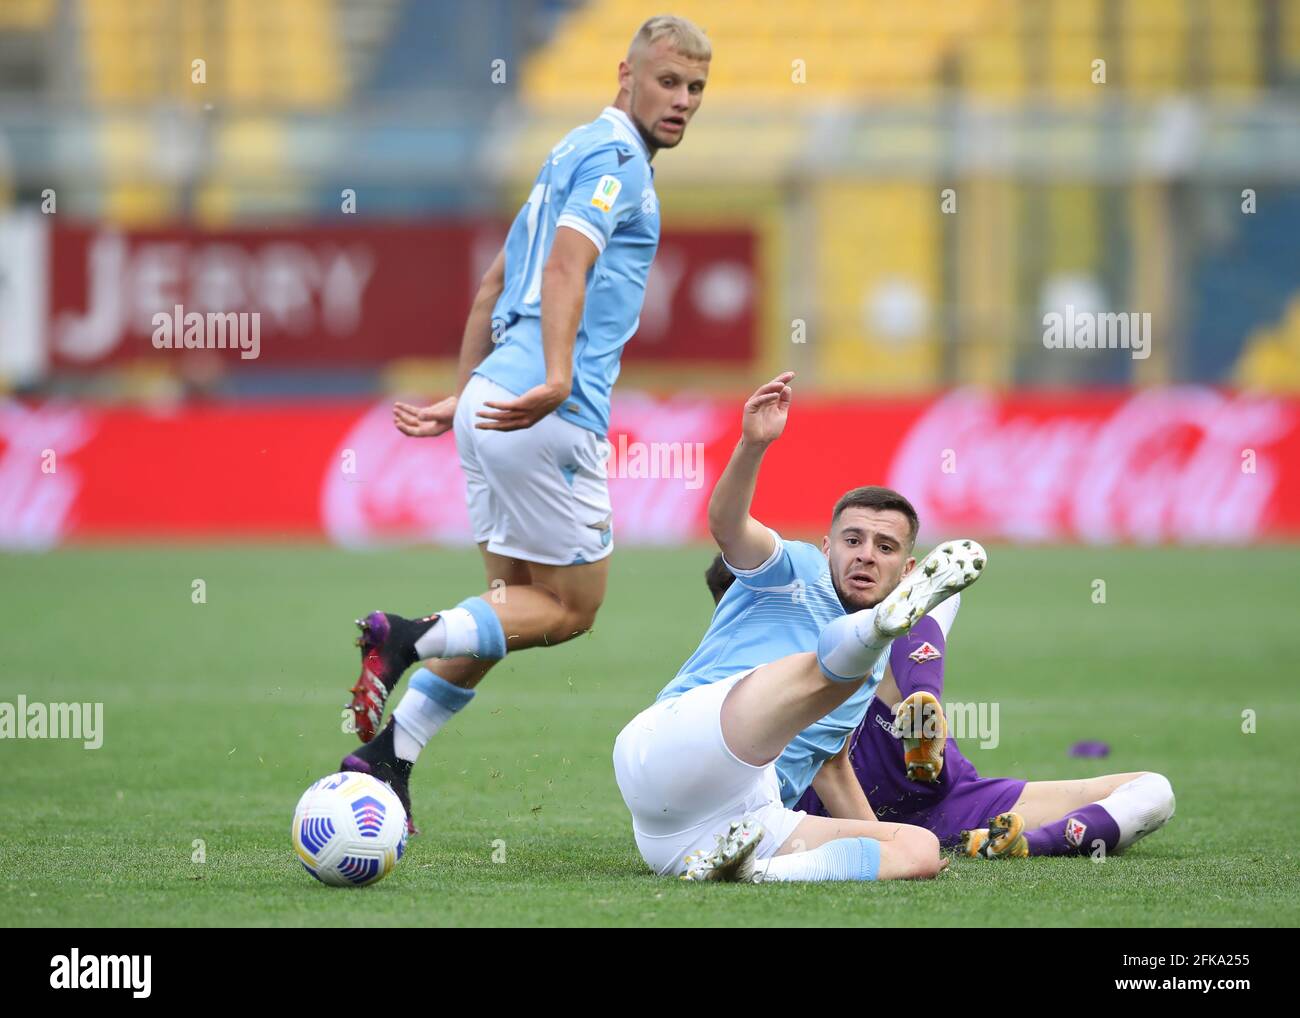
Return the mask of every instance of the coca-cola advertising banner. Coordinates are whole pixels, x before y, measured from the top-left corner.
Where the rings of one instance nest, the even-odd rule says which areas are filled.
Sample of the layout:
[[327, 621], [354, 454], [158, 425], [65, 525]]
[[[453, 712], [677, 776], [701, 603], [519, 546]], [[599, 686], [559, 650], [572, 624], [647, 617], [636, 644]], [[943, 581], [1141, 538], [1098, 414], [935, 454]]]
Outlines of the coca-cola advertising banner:
[[[394, 358], [455, 358], [476, 285], [504, 240], [505, 224], [491, 221], [237, 229], [211, 232], [172, 227], [145, 231], [69, 225], [45, 217], [13, 217], [0, 223], [0, 275], [8, 284], [0, 295], [0, 368], [13, 377], [38, 377], [47, 370], [81, 371], [138, 359], [165, 364], [202, 347], [233, 371], [294, 367], [376, 368]], [[665, 232], [649, 279], [640, 328], [627, 350], [627, 360], [749, 361], [756, 350], [756, 244], [751, 230], [708, 229]]]
[[[882, 482], [903, 491], [920, 512], [924, 542], [956, 534], [1017, 541], [1233, 543], [1300, 536], [1300, 401], [1180, 387], [1131, 393], [997, 396], [965, 389], [931, 399], [844, 402], [797, 398], [785, 433], [767, 455], [754, 506], [755, 516], [791, 537], [823, 534], [835, 499], [853, 485]], [[388, 404], [182, 406], [159, 410], [0, 402], [0, 545], [11, 548], [42, 548], [73, 540], [307, 536], [349, 546], [391, 542], [469, 543], [462, 476], [451, 436], [412, 440], [394, 430]], [[607, 466], [619, 544], [658, 544], [707, 539], [706, 500], [739, 435], [740, 400], [662, 397], [616, 392]]]

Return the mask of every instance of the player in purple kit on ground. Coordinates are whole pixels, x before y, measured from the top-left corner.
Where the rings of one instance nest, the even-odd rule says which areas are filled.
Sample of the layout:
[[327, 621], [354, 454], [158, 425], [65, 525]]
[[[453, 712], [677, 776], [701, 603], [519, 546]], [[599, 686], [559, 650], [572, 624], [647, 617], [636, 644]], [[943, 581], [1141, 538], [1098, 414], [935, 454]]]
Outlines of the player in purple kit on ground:
[[[1122, 773], [1081, 780], [1035, 782], [1013, 778], [982, 778], [950, 736], [941, 706], [947, 638], [960, 604], [960, 594], [947, 601], [891, 645], [889, 667], [861, 724], [851, 733], [844, 751], [874, 815], [861, 818], [918, 825], [932, 831], [944, 847], [960, 846], [966, 855], [988, 858], [1021, 858], [1033, 855], [1061, 855], [1117, 852], [1162, 826], [1174, 814], [1173, 790], [1164, 775], [1147, 772]], [[793, 807], [811, 815], [844, 816], [851, 802], [833, 804], [834, 813], [810, 787]], [[732, 574], [716, 559], [705, 576], [716, 603], [733, 580]]]

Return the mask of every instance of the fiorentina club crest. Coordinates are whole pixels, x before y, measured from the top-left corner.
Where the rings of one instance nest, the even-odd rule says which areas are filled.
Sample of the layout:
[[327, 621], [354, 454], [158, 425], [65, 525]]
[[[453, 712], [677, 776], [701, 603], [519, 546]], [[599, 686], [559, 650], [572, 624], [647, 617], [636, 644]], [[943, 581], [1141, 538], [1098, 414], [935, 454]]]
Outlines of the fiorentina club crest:
[[941, 652], [928, 641], [909, 654], [909, 658], [915, 662], [922, 663], [937, 659], [941, 657]]
[[1066, 821], [1065, 836], [1070, 843], [1076, 847], [1080, 846], [1084, 838], [1086, 831], [1086, 825], [1076, 817], [1071, 817]]

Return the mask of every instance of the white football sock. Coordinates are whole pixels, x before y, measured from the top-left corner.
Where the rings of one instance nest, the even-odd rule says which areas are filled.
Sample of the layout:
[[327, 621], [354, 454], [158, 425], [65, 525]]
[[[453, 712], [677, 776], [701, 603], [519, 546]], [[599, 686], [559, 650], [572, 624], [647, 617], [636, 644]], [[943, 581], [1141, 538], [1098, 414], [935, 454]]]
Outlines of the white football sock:
[[961, 596], [959, 592], [948, 598], [928, 613], [928, 617], [934, 619], [939, 625], [946, 642], [960, 606]]
[[[414, 678], [418, 680], [427, 676], [424, 683], [429, 686], [435, 680], [438, 685], [431, 685], [440, 698], [435, 699], [413, 685], [406, 690], [392, 715], [395, 724], [394, 739], [394, 750], [398, 758], [414, 762], [426, 744], [474, 695], [472, 690], [452, 689], [448, 683], [422, 669]], [[447, 687], [447, 693], [439, 692], [443, 687]]]
[[416, 761], [427, 739], [422, 743], [404, 727], [402, 723], [396, 720], [396, 714], [395, 718], [394, 739], [394, 752], [399, 759], [412, 762]]
[[1126, 848], [1141, 838], [1159, 829], [1175, 814], [1175, 800], [1171, 784], [1165, 776], [1157, 773], [1148, 773], [1124, 784], [1098, 803], [1114, 820], [1120, 832], [1116, 851]]
[[414, 646], [419, 659], [446, 658], [476, 655], [478, 651], [478, 627], [473, 615], [466, 609], [459, 607], [440, 612], [439, 617], [429, 629], [415, 641]]
[[870, 608], [837, 618], [824, 627], [818, 642], [817, 658], [824, 674], [836, 681], [855, 681], [871, 673], [878, 659], [889, 650], [890, 638], [879, 633], [874, 624], [876, 609]]

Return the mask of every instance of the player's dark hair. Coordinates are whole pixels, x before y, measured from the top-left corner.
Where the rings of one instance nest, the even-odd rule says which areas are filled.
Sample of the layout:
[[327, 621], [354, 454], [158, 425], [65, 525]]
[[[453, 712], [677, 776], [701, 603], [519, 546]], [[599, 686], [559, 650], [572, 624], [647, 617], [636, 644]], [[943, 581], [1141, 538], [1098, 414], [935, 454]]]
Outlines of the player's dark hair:
[[919, 519], [915, 509], [907, 499], [895, 490], [880, 486], [863, 486], [851, 490], [842, 495], [835, 506], [831, 524], [833, 529], [843, 510], [853, 507], [878, 510], [891, 510], [899, 512], [907, 519], [909, 528], [908, 540], [909, 548], [915, 545], [919, 527]]
[[706, 571], [705, 579], [716, 606], [735, 580], [734, 574], [726, 567], [721, 554], [717, 554]]

